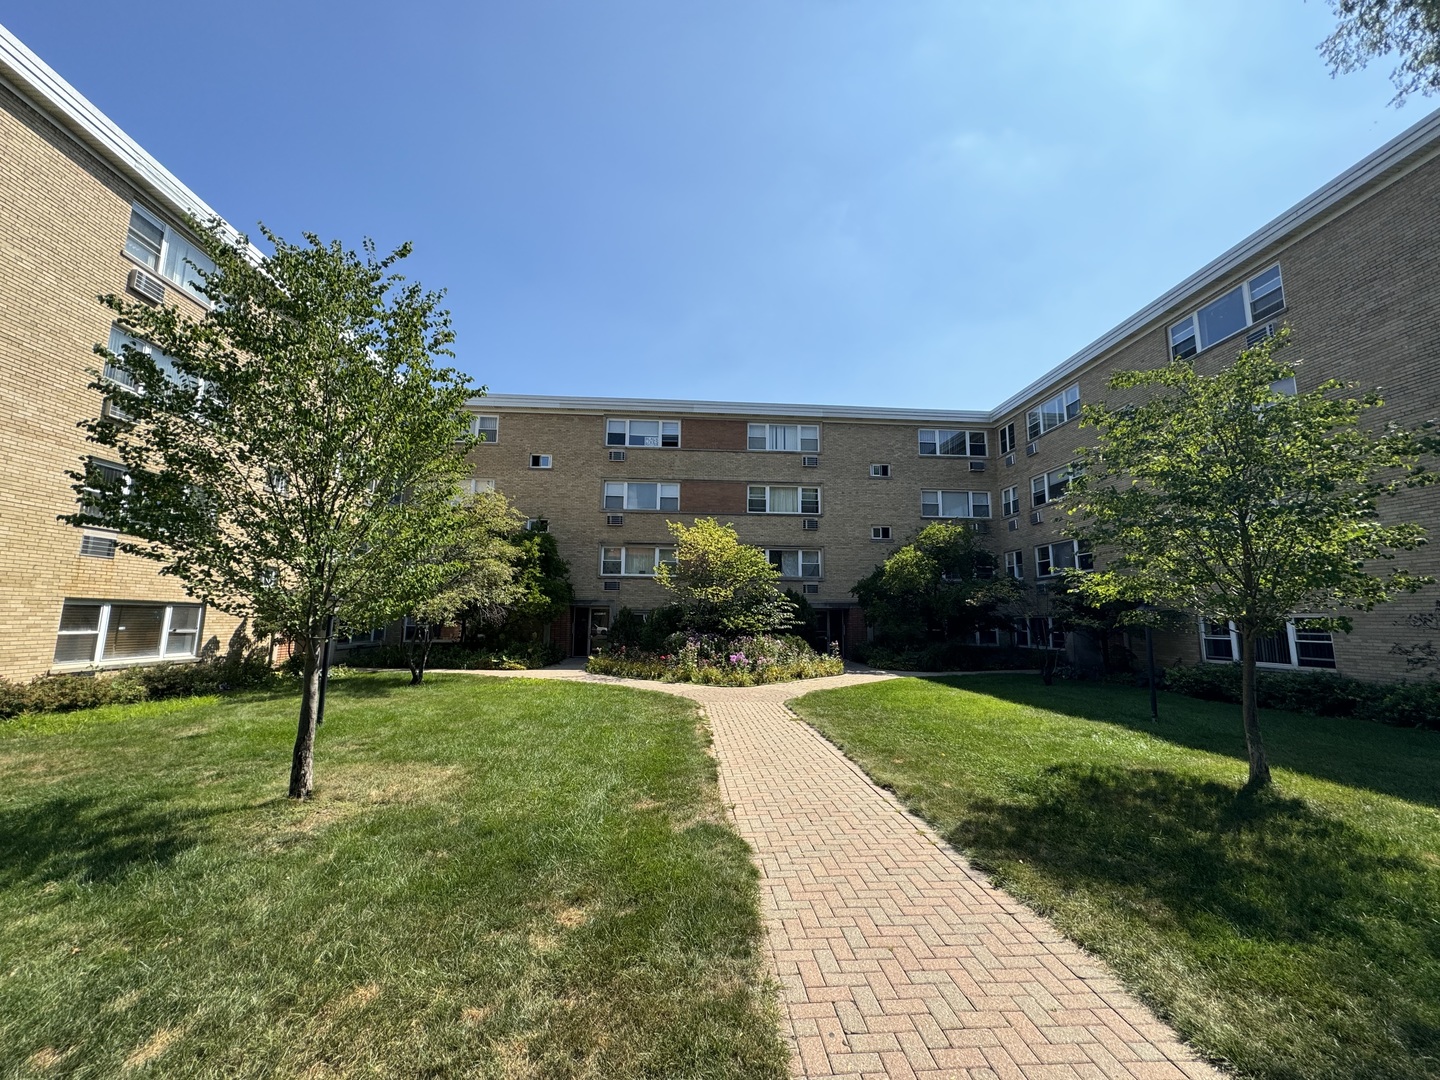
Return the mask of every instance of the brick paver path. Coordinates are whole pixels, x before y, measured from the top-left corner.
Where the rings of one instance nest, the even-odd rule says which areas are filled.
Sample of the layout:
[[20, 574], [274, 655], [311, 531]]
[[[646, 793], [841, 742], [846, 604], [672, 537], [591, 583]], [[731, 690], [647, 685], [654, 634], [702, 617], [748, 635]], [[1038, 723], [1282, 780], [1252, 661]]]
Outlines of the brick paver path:
[[[1104, 965], [970, 867], [968, 862], [785, 706], [785, 700], [811, 690], [869, 682], [887, 676], [849, 674], [833, 678], [745, 689], [624, 682], [689, 697], [705, 707], [713, 732], [723, 796], [758, 860], [773, 971], [780, 982], [794, 1076], [811, 1077], [917, 1078], [936, 1080], [1217, 1080], [1222, 1074], [1201, 1061], [1155, 1015], [1124, 991]], [[594, 679], [577, 670], [561, 670], [551, 677]]]

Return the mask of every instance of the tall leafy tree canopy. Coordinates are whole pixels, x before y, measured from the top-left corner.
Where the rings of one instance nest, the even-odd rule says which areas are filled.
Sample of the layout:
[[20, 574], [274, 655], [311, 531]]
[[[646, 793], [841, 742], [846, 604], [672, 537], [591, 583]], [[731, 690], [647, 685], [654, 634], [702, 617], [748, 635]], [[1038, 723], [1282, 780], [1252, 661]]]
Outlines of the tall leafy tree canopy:
[[1070, 575], [1070, 583], [1092, 603], [1143, 602], [1234, 625], [1242, 636], [1243, 710], [1253, 785], [1268, 783], [1269, 773], [1254, 707], [1255, 637], [1281, 629], [1292, 615], [1317, 613], [1334, 628], [1349, 629], [1347, 610], [1367, 610], [1400, 592], [1416, 590], [1431, 580], [1388, 561], [1425, 541], [1424, 529], [1414, 523], [1381, 521], [1376, 508], [1382, 497], [1436, 480], [1421, 460], [1438, 448], [1430, 431], [1366, 424], [1367, 415], [1384, 404], [1376, 391], [1346, 397], [1355, 387], [1332, 379], [1303, 394], [1287, 393], [1297, 369], [1276, 356], [1289, 337], [1284, 330], [1213, 375], [1198, 375], [1190, 361], [1178, 361], [1157, 370], [1116, 372], [1110, 388], [1145, 394], [1139, 404], [1087, 404], [1081, 426], [1097, 428], [1098, 441], [1082, 453], [1065, 503], [1073, 534], [1095, 546], [1102, 569]]
[[121, 404], [130, 420], [99, 419], [84, 425], [101, 458], [122, 469], [89, 463], [74, 475], [84, 507], [71, 521], [118, 528], [124, 550], [154, 560], [204, 602], [274, 630], [295, 644], [307, 681], [292, 767], [291, 796], [304, 797], [310, 792], [319, 664], [331, 615], [352, 628], [366, 628], [396, 618], [439, 587], [455, 569], [432, 557], [445, 533], [462, 525], [452, 506], [471, 441], [461, 408], [472, 391], [465, 376], [440, 363], [454, 337], [438, 294], [406, 281], [394, 268], [411, 252], [408, 244], [380, 258], [368, 242], [362, 255], [309, 234], [297, 245], [263, 230], [274, 253], [262, 256], [242, 237], [227, 238], [218, 225], [198, 230], [217, 269], [197, 272], [209, 307], [201, 318], [111, 294], [102, 298], [129, 339], [116, 353], [97, 345], [106, 367], [93, 384]]
[[998, 575], [995, 556], [980, 543], [974, 529], [965, 524], [938, 522], [927, 526], [851, 590], [879, 639], [915, 644], [928, 639], [954, 640], [980, 629], [1001, 624], [1000, 606], [1017, 597], [1021, 588], [1013, 579]]
[[1317, 47], [1335, 74], [1349, 73], [1366, 67], [1372, 58], [1394, 54], [1397, 64], [1390, 75], [1397, 92], [1391, 104], [1401, 105], [1410, 94], [1426, 95], [1440, 91], [1440, 0], [1330, 0], [1338, 20], [1336, 30]]

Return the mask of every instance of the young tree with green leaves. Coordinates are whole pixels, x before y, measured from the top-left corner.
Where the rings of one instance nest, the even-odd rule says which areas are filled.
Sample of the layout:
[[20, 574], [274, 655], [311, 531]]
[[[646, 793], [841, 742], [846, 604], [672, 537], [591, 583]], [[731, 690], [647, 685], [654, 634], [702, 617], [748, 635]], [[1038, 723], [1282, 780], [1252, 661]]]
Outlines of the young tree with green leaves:
[[[568, 564], [560, 555], [557, 540], [540, 522], [537, 527], [528, 527], [511, 535], [515, 573], [515, 596], [509, 602], [499, 631], [502, 636], [512, 640], [532, 642], [541, 637], [546, 627], [567, 610], [575, 597]], [[463, 615], [467, 637], [473, 638], [482, 626], [493, 625], [483, 611], [467, 612]]]
[[516, 564], [522, 550], [512, 539], [524, 524], [524, 517], [498, 492], [483, 492], [464, 497], [454, 509], [460, 523], [438, 535], [440, 542], [429, 558], [450, 573], [433, 592], [420, 598], [406, 614], [415, 630], [407, 642], [412, 686], [422, 683], [436, 631], [465, 614], [467, 619], [496, 626], [504, 620], [511, 606], [526, 597], [526, 589], [516, 582]]
[[1000, 625], [999, 608], [1019, 595], [1021, 586], [1011, 578], [998, 574], [996, 557], [979, 542], [975, 530], [967, 524], [937, 522], [927, 526], [851, 589], [879, 639], [897, 643], [919, 644], [928, 640], [957, 640], [979, 629]]
[[777, 587], [781, 576], [761, 549], [742, 543], [731, 525], [722, 525], [712, 518], [699, 518], [690, 526], [674, 522], [666, 523], [675, 541], [674, 564], [662, 563], [656, 569], [656, 580], [675, 595], [675, 602], [682, 608], [684, 629], [700, 633], [759, 634], [785, 630], [794, 624], [795, 606]]
[[1243, 353], [1215, 375], [1199, 375], [1187, 359], [1154, 370], [1118, 372], [1109, 379], [1112, 390], [1149, 392], [1139, 405], [1086, 404], [1080, 424], [1098, 429], [1097, 445], [1079, 453], [1079, 472], [1065, 500], [1074, 535], [1102, 549], [1103, 568], [1070, 576], [1070, 583], [1094, 604], [1137, 601], [1236, 626], [1241, 640], [1242, 710], [1252, 788], [1267, 785], [1271, 777], [1258, 722], [1255, 689], [1256, 639], [1277, 631], [1296, 613], [1320, 613], [1332, 628], [1349, 630], [1345, 609], [1368, 610], [1399, 592], [1414, 591], [1432, 580], [1400, 567], [1384, 571], [1378, 564], [1424, 542], [1424, 529], [1412, 523], [1384, 524], [1376, 512], [1381, 497], [1436, 480], [1420, 460], [1437, 449], [1437, 439], [1426, 431], [1364, 425], [1367, 414], [1384, 404], [1377, 392], [1343, 396], [1356, 387], [1332, 379], [1303, 394], [1286, 392], [1297, 368], [1275, 357], [1289, 336], [1286, 331]]
[[1338, 20], [1336, 29], [1317, 47], [1331, 68], [1332, 75], [1346, 74], [1365, 68], [1372, 58], [1392, 54], [1398, 57], [1390, 78], [1397, 91], [1391, 103], [1399, 106], [1413, 93], [1426, 95], [1440, 91], [1440, 0], [1330, 0]]
[[452, 504], [472, 441], [461, 408], [472, 391], [465, 376], [438, 364], [454, 337], [440, 295], [404, 281], [394, 267], [411, 252], [408, 244], [378, 259], [368, 241], [363, 256], [308, 234], [299, 245], [261, 229], [274, 251], [267, 256], [215, 225], [197, 229], [216, 270], [197, 270], [209, 307], [201, 319], [111, 294], [101, 298], [130, 340], [117, 353], [95, 346], [107, 366], [92, 385], [121, 403], [130, 420], [100, 419], [82, 425], [117, 470], [88, 464], [73, 476], [84, 507], [68, 520], [77, 525], [104, 524], [122, 533], [122, 550], [154, 560], [204, 602], [273, 630], [292, 643], [300, 662], [304, 685], [289, 788], [291, 798], [311, 794], [321, 662], [333, 616], [344, 626], [369, 627], [397, 618], [452, 577], [455, 567], [429, 557], [459, 523]]

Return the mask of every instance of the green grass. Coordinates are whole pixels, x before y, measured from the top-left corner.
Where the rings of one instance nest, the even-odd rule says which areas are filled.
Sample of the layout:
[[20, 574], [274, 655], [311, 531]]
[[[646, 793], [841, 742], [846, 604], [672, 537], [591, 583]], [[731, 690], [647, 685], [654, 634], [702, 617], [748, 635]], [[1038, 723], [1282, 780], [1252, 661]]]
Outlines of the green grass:
[[1144, 691], [1070, 683], [1045, 686], [1034, 676], [986, 676], [938, 681], [902, 680], [809, 694], [792, 707], [1016, 895], [1050, 916], [1065, 932], [1109, 961], [1127, 983], [1199, 1048], [1245, 1075], [1273, 1080], [1411, 1080], [1440, 1077], [1440, 734], [1275, 712], [1260, 714], [1276, 780], [1275, 790], [1253, 797], [1240, 794], [1247, 770], [1238, 708], [1162, 694], [1160, 722], [1152, 725]]
[[389, 674], [336, 680], [316, 754], [316, 799], [300, 806], [284, 799], [297, 702], [289, 693], [169, 702], [22, 719], [0, 730], [0, 1076], [9, 1077], [454, 1077], [783, 1077], [787, 1065], [772, 995], [760, 971], [757, 879], [744, 844], [725, 822], [695, 707], [672, 697], [603, 686], [436, 676], [417, 689]]

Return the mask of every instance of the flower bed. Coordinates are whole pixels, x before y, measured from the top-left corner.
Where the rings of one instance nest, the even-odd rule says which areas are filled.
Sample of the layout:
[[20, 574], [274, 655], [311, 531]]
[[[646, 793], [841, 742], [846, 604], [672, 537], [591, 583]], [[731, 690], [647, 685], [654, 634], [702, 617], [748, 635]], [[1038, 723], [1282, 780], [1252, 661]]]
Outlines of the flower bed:
[[748, 636], [729, 638], [718, 635], [681, 634], [668, 638], [662, 653], [618, 644], [588, 659], [587, 672], [619, 677], [728, 686], [748, 686], [843, 674], [844, 665], [838, 653], [818, 654], [800, 637]]

